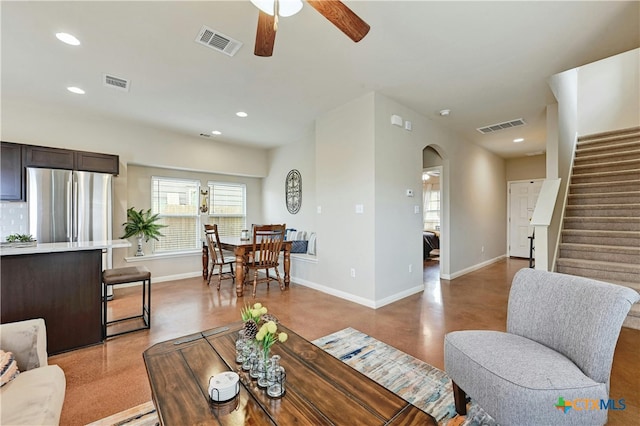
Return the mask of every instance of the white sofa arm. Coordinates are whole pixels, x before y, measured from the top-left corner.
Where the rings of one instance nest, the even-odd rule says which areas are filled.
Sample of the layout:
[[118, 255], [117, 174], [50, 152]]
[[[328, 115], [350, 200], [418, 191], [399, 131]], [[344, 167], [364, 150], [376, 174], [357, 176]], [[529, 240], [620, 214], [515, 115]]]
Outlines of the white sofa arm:
[[19, 371], [24, 371], [48, 365], [47, 359], [46, 342], [46, 327], [43, 318], [0, 324], [0, 349], [12, 352], [15, 356]]

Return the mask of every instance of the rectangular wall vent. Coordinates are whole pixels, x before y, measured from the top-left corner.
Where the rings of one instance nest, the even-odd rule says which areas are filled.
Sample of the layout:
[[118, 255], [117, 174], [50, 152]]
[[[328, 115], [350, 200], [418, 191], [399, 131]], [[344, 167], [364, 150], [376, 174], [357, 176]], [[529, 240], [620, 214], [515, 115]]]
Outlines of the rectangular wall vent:
[[110, 74], [103, 74], [103, 83], [105, 86], [128, 92], [130, 87], [130, 80], [125, 79], [120, 77], [116, 77]]
[[242, 42], [238, 41], [204, 25], [203, 25], [195, 40], [198, 43], [218, 51], [226, 54], [230, 56], [234, 56], [243, 44]]
[[486, 134], [501, 130], [519, 126], [526, 125], [525, 121], [521, 118], [501, 123], [494, 124], [482, 127], [476, 129], [481, 133]]

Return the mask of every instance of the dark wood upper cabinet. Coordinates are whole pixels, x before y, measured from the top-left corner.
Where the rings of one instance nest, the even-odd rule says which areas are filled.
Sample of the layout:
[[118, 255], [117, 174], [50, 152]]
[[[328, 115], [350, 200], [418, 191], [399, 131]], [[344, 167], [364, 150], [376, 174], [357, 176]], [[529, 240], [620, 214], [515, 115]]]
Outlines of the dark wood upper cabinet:
[[24, 167], [36, 167], [62, 169], [73, 170], [75, 167], [75, 155], [73, 150], [69, 150], [57, 148], [25, 145], [24, 162]]
[[115, 155], [87, 152], [77, 151], [75, 153], [75, 169], [82, 171], [99, 172], [117, 175], [119, 172], [119, 157]]
[[29, 145], [7, 142], [1, 142], [1, 148], [0, 157], [1, 161], [0, 200], [5, 201], [26, 201], [26, 167], [33, 167], [84, 171], [106, 173], [117, 175], [119, 171], [119, 156], [115, 155]]
[[24, 176], [22, 170], [22, 145], [13, 143], [0, 142], [0, 170], [1, 174], [0, 183], [0, 200], [13, 201], [24, 201], [26, 198], [26, 194], [24, 182]]

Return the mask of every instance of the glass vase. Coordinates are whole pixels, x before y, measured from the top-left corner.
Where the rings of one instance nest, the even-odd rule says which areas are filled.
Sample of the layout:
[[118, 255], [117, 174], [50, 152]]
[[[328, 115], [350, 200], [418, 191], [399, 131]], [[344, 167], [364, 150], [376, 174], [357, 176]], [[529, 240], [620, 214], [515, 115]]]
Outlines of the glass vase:
[[284, 368], [280, 364], [280, 356], [276, 354], [271, 357], [269, 363], [266, 374], [267, 380], [267, 393], [269, 397], [276, 398], [281, 397], [285, 391], [285, 382], [286, 374]]
[[245, 334], [244, 329], [241, 329], [238, 333], [238, 337], [237, 337], [235, 345], [236, 351], [236, 363], [241, 364], [243, 363], [245, 359], [244, 350], [245, 347], [248, 342], [245, 338]]

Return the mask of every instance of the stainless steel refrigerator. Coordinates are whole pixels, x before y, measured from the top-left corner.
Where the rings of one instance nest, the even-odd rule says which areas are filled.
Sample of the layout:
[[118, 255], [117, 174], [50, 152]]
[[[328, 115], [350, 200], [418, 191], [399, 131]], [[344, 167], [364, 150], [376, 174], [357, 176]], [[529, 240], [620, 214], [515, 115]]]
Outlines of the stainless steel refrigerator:
[[[40, 168], [27, 168], [27, 200], [29, 211], [29, 232], [40, 243], [105, 241], [112, 239], [112, 174]], [[103, 259], [103, 268], [111, 268], [111, 253], [107, 252]]]

